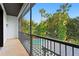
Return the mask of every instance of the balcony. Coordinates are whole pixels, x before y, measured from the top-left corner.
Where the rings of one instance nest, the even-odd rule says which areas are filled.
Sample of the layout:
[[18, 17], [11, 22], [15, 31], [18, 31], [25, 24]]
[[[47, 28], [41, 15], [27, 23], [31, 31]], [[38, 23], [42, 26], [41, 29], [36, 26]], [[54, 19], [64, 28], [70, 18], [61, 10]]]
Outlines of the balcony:
[[[79, 56], [79, 35], [78, 37], [79, 33], [79, 16], [77, 12], [79, 11], [79, 9], [76, 9], [76, 7], [73, 7], [73, 5], [75, 6], [79, 6], [79, 4], [76, 4], [72, 3], [72, 8], [71, 7], [71, 5], [69, 4], [55, 3], [57, 4], [51, 3], [50, 4], [48, 3], [44, 4], [40, 3], [34, 4], [36, 3], [23, 3], [25, 4], [21, 3], [22, 4], [14, 3], [16, 4], [10, 3], [11, 4], [7, 3], [3, 3], [5, 4], [2, 4], [2, 8], [4, 6], [3, 10], [4, 14], [3, 13], [4, 19], [3, 17], [4, 27], [4, 40], [2, 43], [1, 46], [3, 46], [3, 52], [0, 51], [0, 54], [7, 55], [19, 55], [36, 56]], [[4, 45], [10, 44], [7, 47], [8, 48], [10, 49], [9, 46], [10, 45], [10, 47], [14, 47], [17, 52], [19, 51], [19, 53], [18, 53], [11, 52], [11, 54], [4, 54], [5, 49], [6, 47], [4, 46], [2, 45], [4, 41], [5, 44], [5, 40], [6, 42], [6, 44]], [[18, 42], [18, 40], [12, 40], [8, 41], [5, 39], [9, 39], [7, 38], [18, 38], [19, 40]], [[73, 14], [72, 14], [74, 10], [78, 10]], [[20, 49], [21, 49], [22, 46], [23, 49], [21, 51], [17, 50]], [[70, 8], [72, 9], [70, 9], [71, 11], [69, 12], [69, 8]], [[19, 45], [21, 46], [18, 48], [17, 48]], [[23, 51], [24, 54], [22, 54], [22, 52], [20, 52]], [[13, 49], [10, 50], [13, 51]], [[54, 8], [51, 7], [53, 6]], [[19, 43], [19, 42], [20, 40], [20, 44]], [[5, 52], [7, 53], [7, 51]], [[9, 50], [8, 51], [9, 53]]]

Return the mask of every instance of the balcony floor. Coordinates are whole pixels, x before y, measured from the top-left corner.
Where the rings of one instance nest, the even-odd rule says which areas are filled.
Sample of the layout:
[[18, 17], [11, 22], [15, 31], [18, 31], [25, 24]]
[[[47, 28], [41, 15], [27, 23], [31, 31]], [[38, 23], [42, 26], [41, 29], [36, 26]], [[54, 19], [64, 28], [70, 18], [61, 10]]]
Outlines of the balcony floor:
[[29, 55], [22, 45], [18, 39], [7, 39], [6, 43], [5, 43], [4, 47], [0, 48], [0, 56], [29, 56]]

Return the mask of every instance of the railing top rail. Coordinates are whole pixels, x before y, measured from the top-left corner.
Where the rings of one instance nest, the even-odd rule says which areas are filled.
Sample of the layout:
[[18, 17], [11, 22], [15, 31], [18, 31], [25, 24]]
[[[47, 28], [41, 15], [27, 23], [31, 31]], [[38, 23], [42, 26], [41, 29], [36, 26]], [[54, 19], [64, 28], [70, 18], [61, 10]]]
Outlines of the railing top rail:
[[[32, 34], [30, 35], [32, 36], [36, 36], [34, 37], [42, 38], [47, 40], [56, 42], [62, 44], [69, 46], [76, 47], [74, 48], [79, 48], [79, 45], [76, 45], [71, 43], [65, 42], [52, 38], [44, 37]], [[29, 35], [31, 34], [25, 33], [23, 34], [27, 34]]]

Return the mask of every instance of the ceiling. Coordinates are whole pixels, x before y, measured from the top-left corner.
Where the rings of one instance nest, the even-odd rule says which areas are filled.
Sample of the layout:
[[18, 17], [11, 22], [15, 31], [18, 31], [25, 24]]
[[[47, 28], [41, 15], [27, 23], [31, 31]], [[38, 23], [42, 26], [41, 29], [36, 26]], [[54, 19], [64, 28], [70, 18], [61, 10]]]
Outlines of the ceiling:
[[5, 3], [3, 4], [7, 14], [10, 15], [14, 16], [18, 16], [18, 15], [23, 4], [24, 3]]

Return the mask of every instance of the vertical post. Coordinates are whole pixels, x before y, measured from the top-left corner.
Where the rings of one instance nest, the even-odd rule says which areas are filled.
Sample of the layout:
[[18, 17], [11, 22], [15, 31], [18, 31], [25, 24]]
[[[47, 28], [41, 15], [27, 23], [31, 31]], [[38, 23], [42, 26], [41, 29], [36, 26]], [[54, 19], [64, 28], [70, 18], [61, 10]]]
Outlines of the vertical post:
[[45, 42], [44, 51], [43, 49], [44, 53], [44, 56], [46, 56], [46, 48], [45, 50], [46, 46], [46, 39]]
[[48, 39], [47, 41], [47, 50], [49, 46], [49, 44]]
[[39, 48], [40, 52], [39, 54], [41, 57], [41, 37], [40, 39]]
[[54, 43], [54, 57], [55, 55], [55, 41]]
[[65, 56], [67, 56], [67, 46], [65, 44]]
[[52, 56], [52, 51], [51, 53], [52, 49], [52, 42], [50, 40], [50, 51], [51, 49], [50, 53]]
[[41, 57], [42, 55], [42, 51], [43, 41], [42, 43], [43, 39], [41, 37]]
[[59, 47], [60, 51], [59, 52], [61, 57], [61, 43], [59, 43]]
[[32, 55], [32, 22], [31, 24], [32, 18], [32, 14], [31, 3], [29, 3], [30, 7], [30, 55]]
[[72, 47], [72, 56], [74, 56], [74, 47]]

